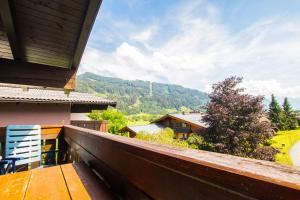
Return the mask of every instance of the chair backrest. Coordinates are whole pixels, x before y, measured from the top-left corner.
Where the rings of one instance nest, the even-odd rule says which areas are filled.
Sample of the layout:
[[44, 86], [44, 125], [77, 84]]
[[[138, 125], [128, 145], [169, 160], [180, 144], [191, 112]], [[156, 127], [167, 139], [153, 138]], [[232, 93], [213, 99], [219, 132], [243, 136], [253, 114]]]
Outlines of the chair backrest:
[[41, 126], [37, 125], [9, 125], [6, 129], [6, 138], [5, 157], [8, 158], [16, 157], [19, 158], [23, 158], [15, 163], [18, 165], [26, 164], [34, 162], [41, 161]]

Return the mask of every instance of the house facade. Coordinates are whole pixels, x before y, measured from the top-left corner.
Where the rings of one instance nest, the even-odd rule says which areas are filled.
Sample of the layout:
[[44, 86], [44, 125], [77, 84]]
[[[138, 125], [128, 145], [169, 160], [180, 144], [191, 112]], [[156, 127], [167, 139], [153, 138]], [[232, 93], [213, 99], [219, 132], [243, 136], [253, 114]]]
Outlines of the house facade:
[[207, 127], [207, 126], [202, 120], [203, 114], [197, 113], [191, 113], [189, 114], [169, 114], [165, 115], [158, 119], [150, 123], [149, 125], [127, 126], [122, 129], [121, 132], [129, 132], [131, 137], [135, 137], [136, 134], [140, 132], [146, 132], [150, 134], [153, 134], [158, 132], [162, 130], [167, 127], [172, 129], [174, 132], [176, 138], [182, 140], [186, 140], [191, 133], [201, 134]]
[[48, 124], [66, 125], [71, 124], [71, 120], [86, 120], [86, 114], [94, 110], [105, 110], [109, 106], [116, 107], [116, 102], [109, 100], [87, 93], [71, 92], [67, 95], [61, 90], [57, 90], [43, 89], [35, 87], [25, 89], [17, 85], [6, 85], [0, 85], [0, 126], [6, 126], [12, 124], [29, 124], [50, 125]]
[[207, 126], [202, 120], [203, 114], [199, 113], [193, 113], [187, 114], [181, 113], [183, 114], [168, 114], [154, 121], [153, 123], [156, 123], [165, 127], [167, 127], [171, 128], [174, 132], [177, 139], [187, 139], [190, 134], [192, 133], [201, 134], [207, 127]]

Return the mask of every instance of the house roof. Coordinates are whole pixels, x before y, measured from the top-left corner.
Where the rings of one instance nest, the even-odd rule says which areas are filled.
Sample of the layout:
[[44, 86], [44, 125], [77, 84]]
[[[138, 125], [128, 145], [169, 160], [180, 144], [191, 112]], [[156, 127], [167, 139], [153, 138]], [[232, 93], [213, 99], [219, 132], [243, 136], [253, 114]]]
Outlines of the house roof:
[[90, 33], [100, 7], [102, 0], [91, 0], [87, 1], [81, 0], [9, 0], [0, 0], [0, 82], [53, 87], [69, 89], [74, 89], [75, 85], [75, 75], [77, 70]]
[[167, 118], [171, 118], [183, 121], [184, 122], [193, 124], [197, 126], [206, 127], [207, 127], [207, 125], [203, 120], [203, 114], [199, 113], [192, 113], [188, 114], [169, 114], [165, 115], [162, 117], [152, 122], [155, 123], [161, 121]]
[[153, 124], [144, 125], [128, 126], [127, 126], [122, 129], [123, 131], [127, 130], [137, 133], [142, 132], [146, 132], [150, 134], [154, 134], [159, 132], [164, 128], [165, 128], [164, 126], [157, 124], [153, 123]]
[[116, 102], [91, 94], [87, 93], [74, 92], [70, 92], [69, 95], [64, 93], [64, 91], [59, 90], [55, 90], [35, 88], [30, 88], [27, 90], [25, 90], [19, 86], [14, 87], [6, 85], [0, 85], [0, 102], [17, 102], [36, 103], [34, 102], [43, 103], [66, 103], [83, 104], [87, 104], [108, 105], [115, 106]]

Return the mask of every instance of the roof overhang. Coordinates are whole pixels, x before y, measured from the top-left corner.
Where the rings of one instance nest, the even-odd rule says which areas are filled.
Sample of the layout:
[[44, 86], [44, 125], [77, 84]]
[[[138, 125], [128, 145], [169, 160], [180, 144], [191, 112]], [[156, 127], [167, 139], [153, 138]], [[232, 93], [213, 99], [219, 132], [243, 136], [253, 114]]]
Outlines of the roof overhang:
[[18, 84], [69, 89], [74, 89], [76, 73], [90, 33], [100, 7], [102, 0], [6, 0], [0, 0], [0, 82]]
[[174, 116], [169, 114], [167, 114], [151, 122], [152, 123], [159, 123], [164, 120], [168, 118], [171, 119], [177, 120], [184, 123], [190, 124], [196, 127], [201, 128], [205, 128], [207, 127], [194, 123], [195, 122], [185, 120]]
[[71, 113], [88, 113], [93, 111], [94, 110], [107, 110], [108, 107], [112, 105], [106, 104], [71, 104]]

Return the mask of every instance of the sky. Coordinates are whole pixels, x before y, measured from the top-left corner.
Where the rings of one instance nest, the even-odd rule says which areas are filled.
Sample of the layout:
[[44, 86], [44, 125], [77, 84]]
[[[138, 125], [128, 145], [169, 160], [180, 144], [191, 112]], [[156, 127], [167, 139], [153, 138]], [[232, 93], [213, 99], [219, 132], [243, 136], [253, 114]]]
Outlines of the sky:
[[211, 91], [212, 84], [220, 81], [230, 76], [240, 76], [244, 78], [243, 85], [249, 93], [256, 95], [265, 95], [268, 99], [273, 92], [280, 100], [287, 96], [298, 109], [300, 106], [300, 0], [176, 0], [104, 0], [97, 17], [82, 59], [79, 73], [92, 72], [100, 75], [132, 80], [146, 80], [155, 82], [170, 83], [207, 92]]

